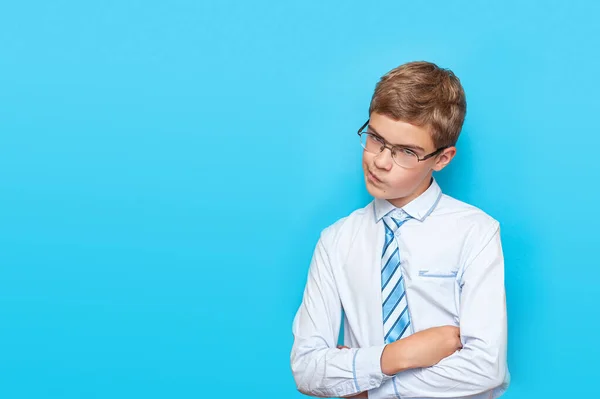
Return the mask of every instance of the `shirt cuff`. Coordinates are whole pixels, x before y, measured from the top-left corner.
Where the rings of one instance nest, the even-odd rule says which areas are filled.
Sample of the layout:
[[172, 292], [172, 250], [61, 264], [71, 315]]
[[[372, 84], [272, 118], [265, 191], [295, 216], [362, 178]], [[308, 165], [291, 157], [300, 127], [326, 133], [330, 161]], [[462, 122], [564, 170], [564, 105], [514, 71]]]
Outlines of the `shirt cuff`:
[[382, 345], [365, 348], [361, 348], [356, 351], [353, 364], [353, 371], [355, 387], [358, 392], [365, 391], [376, 388], [388, 380], [392, 379], [394, 376], [389, 376], [383, 373], [381, 369], [381, 359], [382, 353], [386, 345]]

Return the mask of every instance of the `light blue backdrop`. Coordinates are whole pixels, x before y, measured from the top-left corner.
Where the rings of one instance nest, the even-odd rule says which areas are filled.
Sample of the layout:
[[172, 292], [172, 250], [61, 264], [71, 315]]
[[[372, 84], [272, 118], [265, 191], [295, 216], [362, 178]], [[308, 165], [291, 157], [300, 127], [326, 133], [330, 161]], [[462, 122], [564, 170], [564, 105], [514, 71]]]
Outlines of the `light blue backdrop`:
[[513, 382], [506, 399], [587, 398], [597, 393], [599, 317], [598, 194], [600, 8], [597, 2], [552, 2], [512, 1], [486, 5], [475, 2], [349, 2], [117, 1], [97, 2], [24, 0], [0, 5], [0, 398], [298, 398], [289, 367], [292, 320], [301, 297], [311, 255], [321, 229], [370, 200], [364, 188], [356, 130], [364, 121], [375, 82], [387, 70], [409, 60], [428, 60], [453, 69], [465, 85], [468, 101], [468, 115], [455, 162], [438, 177], [445, 192], [480, 207], [501, 221], [505, 251], [509, 317], [509, 360]]

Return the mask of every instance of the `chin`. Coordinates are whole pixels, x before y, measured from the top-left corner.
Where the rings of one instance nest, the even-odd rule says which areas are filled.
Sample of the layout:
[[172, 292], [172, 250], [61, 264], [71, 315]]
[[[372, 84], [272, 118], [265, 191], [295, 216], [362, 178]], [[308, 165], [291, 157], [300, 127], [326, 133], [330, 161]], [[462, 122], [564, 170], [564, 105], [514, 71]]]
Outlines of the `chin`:
[[373, 197], [378, 199], [389, 200], [394, 200], [410, 196], [410, 192], [406, 193], [407, 192], [398, 192], [401, 191], [397, 189], [393, 191], [379, 187], [371, 183], [365, 175], [366, 188], [369, 194]]
[[365, 175], [366, 188], [369, 194], [373, 197], [379, 199], [389, 199], [390, 197], [387, 191], [384, 190], [380, 188], [376, 187], [369, 182], [367, 177]]

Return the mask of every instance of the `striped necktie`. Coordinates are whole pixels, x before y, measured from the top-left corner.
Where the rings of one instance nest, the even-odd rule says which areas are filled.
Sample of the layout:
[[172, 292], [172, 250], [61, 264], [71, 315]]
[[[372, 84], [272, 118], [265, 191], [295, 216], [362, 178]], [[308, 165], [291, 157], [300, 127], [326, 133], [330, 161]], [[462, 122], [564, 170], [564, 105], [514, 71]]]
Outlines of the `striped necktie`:
[[400, 255], [397, 240], [394, 236], [399, 234], [399, 228], [411, 217], [399, 207], [383, 218], [385, 230], [385, 241], [382, 253], [382, 270], [381, 274], [382, 292], [382, 299], [384, 334], [385, 343], [391, 343], [407, 336], [411, 334], [410, 320], [404, 282], [400, 265]]

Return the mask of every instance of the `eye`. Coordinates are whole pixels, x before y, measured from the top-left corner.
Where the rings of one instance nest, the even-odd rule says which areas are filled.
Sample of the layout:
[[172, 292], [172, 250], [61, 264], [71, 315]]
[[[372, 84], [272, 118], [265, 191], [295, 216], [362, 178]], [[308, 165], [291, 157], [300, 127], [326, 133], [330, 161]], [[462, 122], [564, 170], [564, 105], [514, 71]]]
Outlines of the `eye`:
[[398, 151], [401, 155], [408, 156], [410, 156], [417, 157], [416, 153], [411, 150], [407, 148], [400, 147], [399, 146]]
[[383, 141], [379, 137], [369, 133], [368, 135], [369, 139], [376, 143], [383, 144]]

